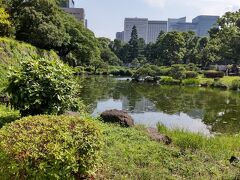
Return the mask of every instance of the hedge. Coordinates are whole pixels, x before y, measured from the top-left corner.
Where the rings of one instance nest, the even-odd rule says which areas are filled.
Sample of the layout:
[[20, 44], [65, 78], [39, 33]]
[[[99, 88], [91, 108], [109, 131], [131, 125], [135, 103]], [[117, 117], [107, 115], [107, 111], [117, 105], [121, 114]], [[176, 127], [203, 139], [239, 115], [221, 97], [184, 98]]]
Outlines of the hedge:
[[204, 76], [207, 78], [220, 78], [224, 77], [224, 72], [220, 71], [216, 71], [210, 70], [211, 71], [206, 71], [204, 72]]
[[100, 160], [99, 155], [102, 143], [101, 134], [97, 127], [89, 120], [84, 120], [78, 117], [58, 116], [36, 116], [34, 117], [27, 117], [16, 121], [3, 127], [0, 131], [0, 177], [4, 179], [80, 179], [89, 177], [96, 172]]

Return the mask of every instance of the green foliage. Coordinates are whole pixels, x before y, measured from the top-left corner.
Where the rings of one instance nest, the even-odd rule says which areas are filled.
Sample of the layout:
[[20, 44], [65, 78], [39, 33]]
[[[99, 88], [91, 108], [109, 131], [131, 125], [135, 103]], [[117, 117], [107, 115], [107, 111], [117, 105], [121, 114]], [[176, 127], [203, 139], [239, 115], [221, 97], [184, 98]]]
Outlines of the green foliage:
[[133, 71], [132, 70], [128, 68], [122, 67], [111, 66], [109, 69], [109, 74], [111, 74], [115, 76], [122, 76], [131, 77], [133, 75]]
[[233, 80], [231, 85], [230, 88], [230, 89], [235, 90], [240, 90], [240, 80]]
[[201, 83], [200, 82], [198, 79], [191, 78], [183, 80], [182, 84], [186, 86], [197, 86]]
[[197, 78], [198, 74], [197, 72], [191, 71], [186, 71], [185, 74], [186, 74], [186, 78]]
[[179, 64], [175, 64], [171, 66], [171, 70], [170, 73], [171, 77], [173, 77], [175, 79], [181, 80], [185, 78], [186, 78], [186, 76], [185, 71], [186, 71], [183, 65]]
[[56, 53], [52, 51], [48, 51], [40, 49], [37, 48], [29, 44], [21, 42], [8, 38], [0, 38], [0, 87], [6, 85], [7, 81], [7, 75], [11, 67], [18, 68], [20, 65], [21, 60], [25, 58], [40, 58], [42, 57], [48, 59], [57, 59], [59, 58]]
[[133, 74], [134, 78], [138, 78], [142, 77], [151, 76], [153, 77], [158, 75], [159, 73], [159, 67], [154, 65], [147, 64], [143, 66], [138, 69], [137, 70], [134, 74], [134, 76]]
[[75, 66], [85, 64], [89, 65], [91, 60], [100, 58], [100, 52], [98, 46], [98, 42], [94, 35], [91, 31], [84, 27], [82, 23], [77, 20], [72, 16], [61, 10], [58, 4], [55, 0], [36, 0], [32, 1], [12, 0], [6, 1], [8, 10], [13, 18], [16, 26], [16, 39], [27, 42], [32, 44], [38, 47], [48, 50], [53, 49], [70, 65]]
[[12, 24], [10, 20], [10, 15], [6, 12], [4, 8], [1, 7], [1, 1], [0, 4], [0, 36], [9, 36], [13, 35], [14, 31], [13, 25]]
[[205, 71], [204, 74], [205, 77], [208, 78], [220, 78], [224, 77], [224, 72], [220, 71], [208, 70], [210, 71]]
[[178, 64], [183, 63], [183, 61], [184, 55], [186, 51], [185, 46], [185, 42], [183, 34], [180, 32], [170, 32], [161, 36], [160, 38], [156, 43], [157, 62], [156, 63], [161, 65], [168, 66], [172, 65], [173, 64]]
[[47, 114], [62, 114], [65, 110], [73, 108], [76, 109], [79, 107], [75, 106], [75, 96], [74, 92], [76, 87], [72, 77], [72, 72], [70, 68], [62, 63], [58, 60], [49, 60], [41, 58], [42, 59], [27, 59], [22, 61], [20, 69], [14, 70], [10, 75], [8, 80], [9, 82], [6, 90], [11, 97], [11, 102], [14, 108], [19, 109], [22, 116], [30, 115]]
[[16, 120], [20, 118], [20, 115], [18, 111], [12, 110], [8, 107], [3, 106], [5, 105], [0, 105], [0, 127], [1, 129], [3, 125], [4, 126], [7, 123], [9, 123]]
[[101, 134], [98, 127], [90, 120], [76, 117], [60, 116], [36, 116], [34, 117], [27, 117], [10, 124], [4, 127], [0, 130], [0, 177], [4, 179], [80, 179], [89, 177], [95, 173], [100, 161], [100, 156], [99, 154], [102, 142]]
[[[100, 179], [179, 179], [194, 179], [199, 176], [203, 179], [217, 179], [226, 178], [226, 179], [238, 177], [239, 173], [239, 166], [231, 166], [227, 160], [232, 154], [239, 155], [239, 136], [235, 137], [212, 138], [204, 148], [206, 138], [196, 135], [193, 140], [193, 135], [186, 136], [179, 131], [179, 139], [171, 134], [167, 133], [173, 139], [173, 143], [171, 146], [167, 146], [161, 143], [150, 140], [144, 127], [138, 127], [127, 129], [112, 125], [104, 125], [103, 129], [105, 140], [105, 144], [103, 154], [104, 163], [98, 174]], [[180, 135], [185, 138], [180, 139]], [[181, 147], [185, 148], [185, 151], [180, 148]], [[222, 146], [221, 141], [224, 145]], [[207, 151], [212, 149], [212, 151]]]
[[122, 63], [118, 57], [116, 55], [110, 48], [110, 44], [111, 40], [106, 38], [98, 38], [98, 39], [100, 46], [100, 52], [101, 52], [100, 56], [103, 61], [109, 65], [117, 66], [122, 64]]
[[160, 81], [158, 82], [162, 85], [180, 85], [181, 84], [180, 80], [174, 79], [171, 77], [161, 77]]

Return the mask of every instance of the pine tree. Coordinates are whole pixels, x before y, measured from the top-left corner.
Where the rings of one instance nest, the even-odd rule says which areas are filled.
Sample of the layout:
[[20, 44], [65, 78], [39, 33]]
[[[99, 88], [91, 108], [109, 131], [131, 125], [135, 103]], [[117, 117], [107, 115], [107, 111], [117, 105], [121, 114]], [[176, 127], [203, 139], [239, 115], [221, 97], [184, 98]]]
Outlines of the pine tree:
[[132, 29], [131, 38], [129, 42], [129, 52], [128, 59], [128, 63], [130, 63], [136, 58], [138, 58], [139, 54], [139, 48], [138, 35], [136, 26], [134, 25]]

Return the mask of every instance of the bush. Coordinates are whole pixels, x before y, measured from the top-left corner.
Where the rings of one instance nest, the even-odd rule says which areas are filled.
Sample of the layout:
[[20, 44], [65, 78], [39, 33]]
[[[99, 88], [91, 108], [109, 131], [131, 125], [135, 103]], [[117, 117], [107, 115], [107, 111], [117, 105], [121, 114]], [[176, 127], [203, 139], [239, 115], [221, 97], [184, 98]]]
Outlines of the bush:
[[170, 73], [172, 78], [173, 77], [175, 79], [181, 80], [185, 78], [186, 77], [185, 70], [184, 66], [180, 64], [174, 64], [176, 65], [172, 65]]
[[95, 172], [100, 160], [99, 156], [99, 152], [102, 144], [100, 131], [98, 129], [90, 120], [84, 120], [78, 117], [58, 116], [37, 116], [33, 117], [28, 117], [14, 122], [4, 127], [0, 131], [0, 177], [4, 179], [78, 179], [90, 176]]
[[191, 71], [187, 71], [186, 73], [185, 71], [186, 77], [187, 78], [197, 78], [198, 74], [197, 72]]
[[178, 80], [174, 79], [171, 77], [162, 77], [159, 82], [160, 84], [165, 85], [179, 85], [182, 83]]
[[211, 71], [206, 71], [204, 72], [204, 76], [207, 78], [220, 78], [224, 77], [224, 72], [220, 71], [219, 71], [209, 70]]
[[60, 114], [69, 109], [73, 108], [78, 109], [79, 108], [73, 104], [77, 104], [76, 103], [74, 95], [76, 88], [75, 84], [72, 78], [72, 73], [71, 69], [60, 61], [56, 60], [48, 60], [43, 58], [41, 59], [27, 59], [22, 61], [21, 66], [19, 70], [15, 70], [10, 76], [8, 86], [6, 90], [11, 97], [11, 103], [15, 109], [19, 110], [22, 116], [32, 115], [47, 114]]
[[198, 86], [200, 83], [198, 79], [186, 79], [184, 80], [183, 81], [183, 85], [188, 86]]
[[161, 66], [159, 69], [159, 75], [162, 76], [170, 76], [171, 68], [172, 67]]
[[231, 85], [230, 88], [230, 89], [235, 90], [239, 90], [240, 88], [240, 80], [233, 80]]
[[137, 70], [134, 74], [134, 76], [133, 74], [134, 78], [138, 78], [142, 77], [151, 76], [153, 77], [159, 75], [159, 67], [154, 65], [147, 64]]

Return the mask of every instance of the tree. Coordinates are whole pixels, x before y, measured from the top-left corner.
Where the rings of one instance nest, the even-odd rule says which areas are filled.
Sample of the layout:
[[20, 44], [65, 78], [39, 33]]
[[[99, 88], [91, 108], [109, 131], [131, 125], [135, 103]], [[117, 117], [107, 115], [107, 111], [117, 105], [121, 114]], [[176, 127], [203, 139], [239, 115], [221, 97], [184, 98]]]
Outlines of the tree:
[[4, 8], [0, 7], [0, 36], [9, 36], [13, 35], [14, 31], [14, 29], [10, 20], [10, 15], [6, 12]]
[[121, 65], [122, 63], [118, 57], [116, 55], [110, 48], [110, 46], [111, 40], [107, 38], [98, 38], [99, 43], [100, 47], [99, 46], [100, 50], [100, 54], [101, 52], [100, 56], [102, 60], [106, 63], [110, 65]]
[[61, 10], [59, 6], [58, 1], [54, 0], [36, 0], [32, 1], [16, 0], [10, 0], [6, 2], [7, 8], [16, 26], [16, 39], [27, 42], [32, 44], [40, 48], [49, 50], [53, 49], [68, 63], [74, 66], [83, 65], [89, 65], [91, 59], [96, 59], [100, 58], [100, 52], [98, 46], [98, 42], [94, 35], [91, 31], [87, 29], [83, 26], [82, 22], [77, 21], [74, 17]]
[[161, 36], [159, 40], [156, 43], [156, 53], [155, 57], [157, 58], [156, 62], [158, 65], [162, 65], [169, 66], [173, 64], [179, 64], [183, 63], [183, 59], [186, 51], [185, 45], [186, 45], [184, 37], [182, 33], [180, 32], [168, 32]]
[[71, 69], [58, 60], [48, 60], [43, 58], [41, 59], [26, 59], [21, 62], [21, 67], [10, 74], [8, 80], [9, 82], [6, 91], [11, 97], [11, 103], [15, 109], [19, 110], [22, 116], [34, 115], [45, 114], [60, 114], [69, 109], [74, 108], [78, 108], [77, 105], [75, 107], [76, 99], [75, 92], [77, 87], [74, 85], [76, 84], [73, 79]]
[[94, 74], [97, 74], [97, 71], [98, 69], [107, 67], [107, 64], [101, 60], [98, 60], [96, 59], [91, 62], [91, 66], [95, 67], [94, 68]]
[[139, 42], [137, 30], [136, 26], [133, 26], [131, 36], [131, 38], [128, 44], [129, 44], [128, 59], [128, 63], [130, 63], [136, 58], [138, 58], [139, 54]]

